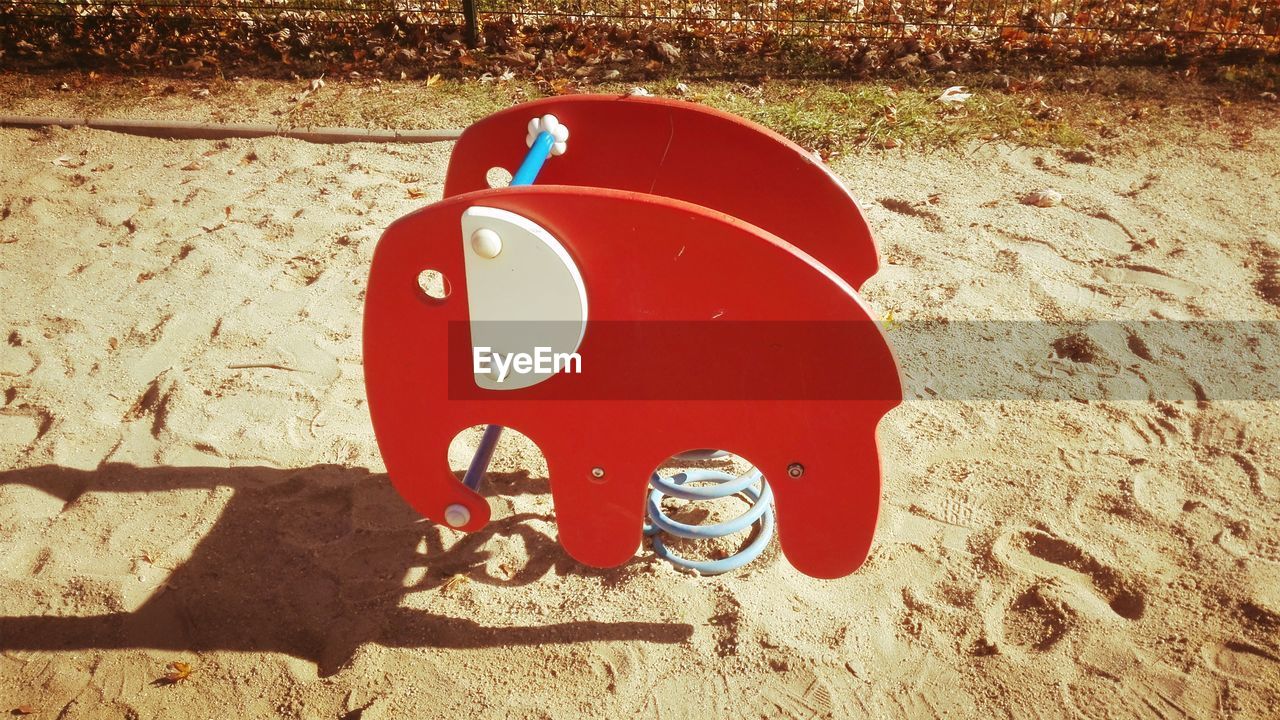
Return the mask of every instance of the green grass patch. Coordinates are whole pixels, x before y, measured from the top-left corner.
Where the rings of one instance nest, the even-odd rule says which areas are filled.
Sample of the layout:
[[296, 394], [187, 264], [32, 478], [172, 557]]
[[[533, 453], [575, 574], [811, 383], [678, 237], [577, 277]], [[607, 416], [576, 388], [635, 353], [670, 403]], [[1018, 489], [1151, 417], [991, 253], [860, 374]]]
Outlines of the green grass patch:
[[[949, 106], [937, 101], [946, 84], [794, 81], [787, 80], [752, 85], [719, 82], [690, 84], [684, 96], [760, 123], [827, 158], [869, 149], [885, 149], [905, 146], [926, 149], [962, 146], [974, 141], [1003, 141], [1029, 145], [1081, 146], [1088, 140], [1085, 132], [1072, 126], [1062, 109], [1033, 99], [991, 90], [976, 90], [966, 102]], [[656, 83], [650, 91], [678, 96], [674, 80]]]

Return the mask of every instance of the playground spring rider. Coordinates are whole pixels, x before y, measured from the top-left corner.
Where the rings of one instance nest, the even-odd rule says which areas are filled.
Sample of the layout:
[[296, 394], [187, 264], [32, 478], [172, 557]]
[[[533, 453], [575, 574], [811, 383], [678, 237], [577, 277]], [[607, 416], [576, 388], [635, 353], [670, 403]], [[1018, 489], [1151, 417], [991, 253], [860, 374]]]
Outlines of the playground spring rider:
[[[734, 568], [760, 554], [776, 524], [782, 551], [794, 567], [811, 576], [834, 579], [858, 569], [869, 552], [878, 513], [881, 481], [876, 424], [902, 398], [899, 372], [883, 333], [854, 290], [878, 269], [875, 246], [853, 199], [819, 162], [790, 141], [745, 120], [690, 103], [653, 98], [582, 95], [537, 100], [493, 115], [466, 129], [451, 154], [443, 200], [393, 222], [376, 247], [366, 297], [363, 356], [370, 411], [381, 452], [396, 489], [423, 515], [461, 531], [477, 531], [489, 521], [490, 507], [477, 491], [503, 427], [516, 428], [538, 444], [546, 457], [560, 542], [580, 562], [599, 567], [618, 566], [633, 557], [645, 531], [654, 534], [654, 551], [673, 562], [713, 574]], [[578, 353], [581, 373], [535, 372], [501, 378], [472, 371], [472, 347], [499, 353]], [[711, 526], [688, 526], [668, 518], [659, 504], [663, 494], [695, 500], [742, 493], [754, 504], [741, 518]], [[662, 543], [662, 534], [702, 537], [728, 533], [757, 525], [755, 541], [733, 558], [702, 563], [677, 556]], [[671, 456], [687, 459], [715, 453], [691, 448], [727, 448], [755, 464], [742, 478], [706, 469], [664, 478], [653, 471]], [[461, 483], [446, 466], [446, 450], [459, 429], [482, 424], [488, 427]], [[487, 171], [505, 167], [524, 154], [510, 187], [488, 189]], [[426, 270], [444, 277], [445, 292], [428, 294], [418, 284]]]

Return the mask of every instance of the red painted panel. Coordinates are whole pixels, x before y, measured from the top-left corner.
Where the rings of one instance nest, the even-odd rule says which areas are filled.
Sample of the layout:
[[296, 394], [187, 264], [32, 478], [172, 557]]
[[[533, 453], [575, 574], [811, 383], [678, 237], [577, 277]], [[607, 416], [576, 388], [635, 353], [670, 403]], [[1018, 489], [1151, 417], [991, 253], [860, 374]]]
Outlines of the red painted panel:
[[667, 196], [724, 212], [777, 235], [821, 261], [856, 289], [878, 269], [878, 256], [872, 236], [852, 197], [815, 157], [782, 136], [747, 120], [691, 102], [655, 98], [594, 95], [575, 95], [544, 99], [519, 105], [487, 117], [466, 129], [454, 148], [445, 184], [445, 197], [486, 188], [486, 172], [497, 166], [514, 173], [526, 153], [525, 139], [528, 120], [550, 112], [571, 130], [567, 153], [549, 159], [536, 180], [539, 185], [561, 184], [619, 189]]

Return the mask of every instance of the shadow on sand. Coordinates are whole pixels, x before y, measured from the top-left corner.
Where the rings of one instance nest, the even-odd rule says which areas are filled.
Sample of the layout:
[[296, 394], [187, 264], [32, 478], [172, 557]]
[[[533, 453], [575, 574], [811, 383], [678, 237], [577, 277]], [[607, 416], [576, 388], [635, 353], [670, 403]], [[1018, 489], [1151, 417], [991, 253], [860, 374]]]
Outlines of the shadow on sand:
[[[624, 569], [596, 570], [568, 558], [556, 541], [527, 523], [544, 515], [515, 513], [443, 548], [443, 529], [422, 520], [397, 496], [387, 477], [362, 469], [326, 466], [287, 470], [271, 468], [151, 467], [109, 464], [92, 471], [46, 466], [0, 472], [0, 485], [26, 485], [63, 499], [69, 506], [86, 493], [121, 492], [132, 493], [227, 488], [234, 491], [215, 525], [162, 587], [134, 612], [89, 616], [0, 616], [0, 650], [48, 650], [129, 648], [196, 650], [276, 651], [316, 662], [322, 676], [336, 672], [362, 643], [374, 642], [388, 646], [460, 648], [613, 640], [679, 643], [693, 635], [691, 625], [642, 622], [571, 622], [536, 626], [486, 627], [464, 618], [399, 607], [403, 594], [437, 588], [455, 574], [464, 572], [473, 581], [498, 585], [527, 585], [549, 572], [595, 575], [608, 585], [619, 580]], [[482, 568], [488, 556], [482, 548], [493, 535], [520, 535], [528, 550], [529, 561], [505, 581], [490, 577]], [[405, 588], [404, 579], [411, 568], [427, 567], [421, 582]], [[495, 478], [496, 485], [518, 492], [521, 477]]]

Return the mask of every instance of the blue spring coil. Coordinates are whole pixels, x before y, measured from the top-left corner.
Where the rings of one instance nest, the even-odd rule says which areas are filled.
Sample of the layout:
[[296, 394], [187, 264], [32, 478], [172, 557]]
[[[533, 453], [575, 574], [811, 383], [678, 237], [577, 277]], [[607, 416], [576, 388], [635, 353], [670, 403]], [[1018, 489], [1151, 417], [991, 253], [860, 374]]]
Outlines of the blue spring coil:
[[[771, 489], [761, 473], [754, 468], [742, 476], [737, 476], [718, 471], [701, 469], [678, 473], [668, 478], [654, 472], [650, 482], [651, 491], [647, 503], [648, 522], [644, 532], [651, 537], [654, 551], [657, 556], [680, 567], [697, 571], [704, 575], [714, 575], [740, 568], [760, 556], [772, 537], [774, 530], [773, 498]], [[750, 501], [751, 507], [743, 514], [729, 521], [710, 525], [690, 525], [676, 521], [667, 516], [661, 506], [662, 497], [668, 496], [694, 501], [701, 501], [727, 498], [735, 495], [742, 495]], [[683, 557], [666, 546], [662, 539], [662, 533], [689, 539], [711, 539], [724, 537], [743, 530], [758, 524], [756, 536], [748, 546], [727, 558], [701, 561]]]

